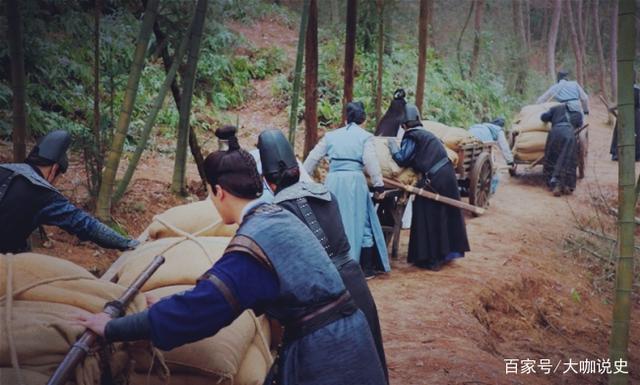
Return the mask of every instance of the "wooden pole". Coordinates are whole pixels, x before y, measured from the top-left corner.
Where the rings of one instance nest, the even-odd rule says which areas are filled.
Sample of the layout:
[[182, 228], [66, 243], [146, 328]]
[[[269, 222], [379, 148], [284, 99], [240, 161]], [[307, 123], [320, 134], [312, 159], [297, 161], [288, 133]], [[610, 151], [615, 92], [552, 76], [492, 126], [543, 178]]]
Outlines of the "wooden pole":
[[388, 178], [383, 178], [384, 183], [391, 186], [400, 188], [410, 193], [414, 194], [452, 206], [469, 211], [475, 214], [480, 215], [484, 213], [485, 209], [448, 197], [408, 185], [402, 183]]
[[318, 70], [318, 54], [317, 25], [318, 13], [317, 0], [311, 0], [310, 3], [305, 46], [305, 129], [304, 155], [304, 159], [314, 147], [317, 141], [318, 135], [318, 125], [317, 108], [318, 94], [317, 90]]

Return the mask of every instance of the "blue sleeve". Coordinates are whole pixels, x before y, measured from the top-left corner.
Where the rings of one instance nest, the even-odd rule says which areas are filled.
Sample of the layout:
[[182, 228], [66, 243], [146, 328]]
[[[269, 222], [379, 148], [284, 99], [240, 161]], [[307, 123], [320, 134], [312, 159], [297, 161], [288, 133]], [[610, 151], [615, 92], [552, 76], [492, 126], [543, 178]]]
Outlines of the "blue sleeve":
[[55, 194], [53, 198], [37, 213], [35, 220], [37, 225], [44, 224], [57, 226], [76, 236], [82, 240], [89, 240], [103, 247], [125, 250], [129, 247], [131, 240], [122, 236], [87, 213], [74, 205], [66, 198], [60, 194]]
[[[236, 317], [231, 306], [215, 285], [210, 280], [201, 280], [189, 291], [163, 299], [149, 309], [149, 319], [151, 327], [151, 339], [155, 346], [163, 350], [169, 350], [181, 345], [199, 340], [214, 335], [221, 329], [231, 323]], [[262, 305], [278, 297], [279, 287], [278, 276], [248, 254], [240, 252], [231, 252], [224, 255], [208, 272], [221, 280], [235, 297], [242, 310], [251, 308], [260, 314]]]
[[403, 138], [401, 144], [400, 150], [392, 155], [394, 160], [399, 166], [404, 167], [408, 167], [411, 163], [415, 155], [415, 143], [412, 139], [408, 138]]

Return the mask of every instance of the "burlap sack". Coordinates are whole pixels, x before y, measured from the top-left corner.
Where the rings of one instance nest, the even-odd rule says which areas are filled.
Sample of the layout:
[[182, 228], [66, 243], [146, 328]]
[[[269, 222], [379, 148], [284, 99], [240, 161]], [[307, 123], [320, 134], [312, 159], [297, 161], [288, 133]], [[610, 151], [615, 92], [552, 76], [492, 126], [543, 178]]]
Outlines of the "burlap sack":
[[[20, 366], [48, 377], [53, 373], [79, 335], [83, 332], [84, 328], [71, 324], [70, 320], [71, 316], [81, 310], [72, 306], [62, 304], [31, 301], [17, 301], [12, 303], [12, 325], [3, 324], [0, 330], [0, 367], [6, 367], [11, 366], [11, 353], [10, 346], [14, 347]], [[75, 384], [80, 385], [99, 385], [101, 370], [97, 356], [91, 353], [75, 371]], [[128, 354], [122, 354], [123, 344], [113, 344], [114, 352], [111, 356], [110, 361], [114, 376], [119, 376], [126, 367], [129, 360]], [[0, 309], [0, 318], [5, 320], [7, 308], [4, 304]], [[13, 341], [10, 345], [9, 332]]]
[[269, 349], [268, 340], [270, 340], [270, 326], [267, 319], [263, 316], [258, 318], [259, 324], [255, 337], [248, 349], [241, 364], [238, 372], [234, 380], [234, 384], [239, 385], [262, 385], [270, 367], [273, 363], [274, 359]]
[[445, 149], [447, 153], [447, 156], [451, 162], [453, 164], [454, 168], [458, 166], [459, 158], [457, 152], [456, 152], [449, 148], [445, 146]]
[[520, 161], [528, 162], [532, 162], [536, 161], [541, 158], [544, 157], [544, 151], [540, 152], [515, 152], [514, 155], [515, 160]]
[[[113, 283], [99, 280], [90, 273], [81, 267], [63, 259], [34, 253], [23, 253], [15, 255], [0, 255], [0, 300], [6, 296], [8, 263], [11, 258], [12, 280], [12, 292], [14, 300], [37, 301], [65, 304], [80, 308], [92, 312], [100, 312], [106, 303], [120, 297], [126, 288]], [[144, 298], [140, 295], [133, 306], [136, 310], [144, 308]]]
[[[25, 385], [42, 385], [46, 384], [49, 378], [48, 376], [38, 372], [22, 368], [20, 371]], [[12, 368], [0, 367], [0, 385], [16, 385], [20, 383], [18, 376], [17, 371]]]
[[540, 120], [540, 116], [554, 106], [560, 104], [556, 102], [546, 102], [548, 103], [529, 105], [523, 107], [514, 120], [512, 127], [512, 130], [520, 132], [537, 131], [550, 131], [550, 123], [545, 123]]
[[[165, 362], [169, 368], [172, 376], [179, 374], [198, 374], [208, 376], [211, 383], [218, 383], [212, 379], [225, 380], [234, 377], [237, 372], [250, 344], [256, 339], [257, 325], [262, 325], [251, 311], [245, 311], [232, 323], [221, 330], [214, 336], [176, 348], [170, 351], [162, 353]], [[159, 299], [190, 289], [194, 286], [181, 285], [158, 288], [147, 293]], [[148, 372], [150, 361], [145, 360], [146, 356], [140, 357], [134, 353], [136, 364], [135, 371], [142, 373]]]
[[448, 126], [439, 122], [423, 120], [422, 123], [424, 128], [433, 133], [437, 137], [443, 141], [446, 147], [447, 147], [455, 152], [459, 150], [463, 146], [467, 144], [474, 144], [472, 143], [480, 144], [480, 141], [468, 131], [462, 128]]
[[194, 234], [206, 228], [207, 230], [197, 235], [200, 236], [233, 236], [237, 229], [237, 225], [224, 225], [221, 221], [220, 216], [208, 197], [206, 200], [174, 207], [154, 217], [154, 220], [145, 231], [152, 240], [169, 237], [174, 237], [183, 235], [169, 227], [174, 227], [190, 234]]
[[156, 375], [147, 375], [147, 373], [138, 373], [134, 372], [129, 377], [128, 385], [133, 385], [234, 385], [233, 379], [212, 379], [211, 377], [197, 374], [191, 374], [179, 373], [173, 374], [166, 380], [161, 378]]
[[532, 152], [537, 153], [544, 152], [546, 142], [548, 133], [543, 131], [528, 131], [520, 133], [516, 137], [514, 148], [514, 152], [521, 153], [530, 153]]
[[[406, 184], [414, 184], [418, 178], [414, 171], [409, 168], [401, 168], [393, 159], [390, 151], [388, 147], [388, 137], [373, 137], [373, 140], [376, 153], [381, 169], [382, 173], [384, 177], [396, 180]], [[399, 145], [401, 141], [397, 140]]]
[[165, 258], [165, 262], [147, 282], [143, 287], [143, 292], [166, 286], [181, 285], [193, 285], [200, 276], [212, 267], [215, 262], [221, 257], [231, 238], [225, 237], [196, 237], [197, 241], [181, 238], [165, 238], [145, 243], [137, 248], [125, 262], [118, 273], [117, 283], [127, 287], [153, 259], [157, 255], [162, 254]]

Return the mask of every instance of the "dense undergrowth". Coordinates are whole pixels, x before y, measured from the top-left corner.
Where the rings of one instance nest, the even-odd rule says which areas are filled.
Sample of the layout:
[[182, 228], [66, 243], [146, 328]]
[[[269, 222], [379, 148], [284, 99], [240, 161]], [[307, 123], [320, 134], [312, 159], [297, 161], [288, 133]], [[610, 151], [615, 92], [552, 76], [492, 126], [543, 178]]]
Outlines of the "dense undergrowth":
[[[91, 7], [85, 8], [81, 2], [59, 1], [52, 4], [50, 9], [40, 8], [36, 2], [23, 2], [21, 9], [23, 20], [28, 125], [33, 136], [39, 136], [51, 130], [62, 128], [69, 130], [79, 139], [88, 138], [93, 123], [94, 81], [93, 63], [94, 15]], [[285, 57], [281, 47], [258, 49], [226, 27], [221, 21], [226, 17], [242, 19], [246, 16], [238, 9], [224, 1], [214, 2], [209, 9], [198, 65], [194, 100], [195, 110], [206, 110], [207, 114], [215, 117], [218, 111], [239, 106], [245, 102], [252, 80], [273, 75], [282, 68]], [[100, 45], [101, 129], [108, 136], [117, 121], [131, 64], [135, 40], [138, 32], [141, 7], [109, 2], [101, 19]], [[160, 53], [163, 44], [152, 35], [132, 117], [128, 145], [134, 144], [155, 97], [165, 77], [165, 73]], [[166, 2], [161, 8], [158, 23], [169, 37], [169, 47], [171, 56], [189, 22], [191, 4], [184, 2]], [[7, 137], [10, 133], [11, 94], [9, 55], [5, 30], [0, 35], [0, 136]], [[179, 116], [172, 98], [168, 96], [156, 122], [161, 134], [173, 137]], [[6, 26], [6, 16], [2, 15], [2, 24]]]
[[[49, 3], [49, 7], [40, 7], [37, 2], [23, 2], [21, 6], [24, 28], [25, 66], [27, 81], [28, 126], [35, 137], [58, 127], [70, 130], [77, 138], [90, 140], [90, 128], [93, 124], [93, 60], [94, 16], [91, 2], [57, 1]], [[210, 2], [198, 66], [193, 112], [203, 112], [213, 119], [193, 122], [199, 129], [210, 130], [222, 111], [238, 107], [248, 101], [252, 80], [274, 76], [273, 94], [283, 104], [288, 104], [291, 93], [292, 73], [281, 71], [292, 66], [281, 47], [257, 48], [225, 26], [223, 21], [232, 20], [247, 23], [265, 17], [297, 29], [299, 15], [287, 8], [259, 0], [232, 2], [219, 0]], [[509, 90], [507, 76], [483, 70], [472, 80], [462, 78], [456, 63], [429, 50], [424, 117], [451, 125], [466, 127], [480, 120], [501, 116], [510, 117], [523, 101], [523, 96], [515, 97]], [[139, 29], [142, 6], [136, 2], [107, 1], [101, 20], [100, 82], [101, 92], [101, 130], [107, 138], [117, 120], [131, 63], [135, 39]], [[320, 30], [319, 102], [318, 109], [321, 127], [335, 127], [340, 125], [342, 90], [343, 40], [344, 26], [323, 23]], [[383, 112], [395, 88], [402, 87], [407, 90], [409, 101], [413, 101], [417, 72], [417, 52], [415, 42], [404, 37], [395, 43], [392, 51], [384, 55], [383, 76]], [[134, 145], [158, 90], [164, 79], [164, 69], [160, 53], [164, 43], [152, 37], [127, 140], [128, 146]], [[360, 44], [356, 59], [355, 99], [364, 101], [369, 117], [374, 116], [377, 62], [373, 44]], [[172, 54], [189, 22], [193, 6], [187, 2], [164, 2], [160, 9], [159, 26], [169, 37], [169, 49]], [[9, 60], [6, 33], [3, 29], [0, 34], [0, 135], [7, 138], [10, 133], [11, 96]], [[173, 137], [178, 120], [178, 112], [172, 99], [168, 96], [156, 122], [162, 136]], [[375, 126], [375, 119], [368, 119], [368, 128]], [[304, 105], [299, 109], [299, 118], [303, 119]], [[2, 22], [6, 26], [6, 16], [2, 15]]]

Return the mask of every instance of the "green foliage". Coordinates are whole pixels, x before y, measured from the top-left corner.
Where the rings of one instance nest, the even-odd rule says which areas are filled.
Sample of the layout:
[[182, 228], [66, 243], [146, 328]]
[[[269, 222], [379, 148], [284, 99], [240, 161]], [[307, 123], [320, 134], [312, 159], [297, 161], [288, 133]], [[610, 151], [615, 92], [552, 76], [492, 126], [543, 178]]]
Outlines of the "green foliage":
[[[522, 102], [508, 95], [506, 80], [482, 70], [473, 81], [463, 80], [455, 63], [444, 61], [429, 50], [428, 58], [425, 103], [423, 107], [423, 119], [436, 120], [445, 124], [460, 127], [467, 127], [481, 120], [490, 119], [497, 116], [503, 116], [508, 119]], [[336, 127], [341, 125], [343, 80], [342, 69], [342, 43], [340, 38], [328, 38], [320, 43], [318, 91], [319, 96], [318, 109], [319, 124], [325, 127]], [[394, 90], [402, 86], [407, 92], [407, 101], [412, 102], [415, 96], [415, 88], [417, 76], [417, 53], [414, 46], [403, 46], [398, 44], [391, 55], [385, 55], [383, 73], [383, 111], [391, 98]], [[376, 123], [372, 117], [375, 108], [376, 56], [374, 52], [368, 53], [360, 50], [356, 57], [356, 77], [354, 87], [354, 99], [362, 101], [370, 118], [366, 123], [368, 128], [373, 129]], [[274, 95], [280, 98], [289, 96], [291, 86], [284, 75], [274, 81]], [[304, 117], [302, 108], [298, 118]]]
[[[256, 0], [243, 0], [241, 1], [229, 1], [223, 6], [224, 17], [250, 23], [258, 19], [268, 18], [277, 20], [277, 21], [290, 27], [295, 26], [300, 17], [288, 8], [282, 7], [270, 1]], [[301, 6], [301, 0], [299, 5]]]

